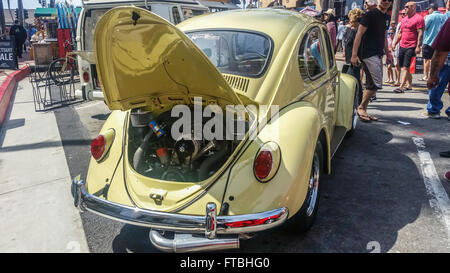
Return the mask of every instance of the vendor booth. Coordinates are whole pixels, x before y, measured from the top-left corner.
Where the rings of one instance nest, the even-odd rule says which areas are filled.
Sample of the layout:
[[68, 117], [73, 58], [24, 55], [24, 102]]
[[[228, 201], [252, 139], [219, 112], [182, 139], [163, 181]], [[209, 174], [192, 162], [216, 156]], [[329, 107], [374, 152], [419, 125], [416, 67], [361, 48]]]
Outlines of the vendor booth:
[[30, 54], [35, 63], [29, 78], [33, 89], [35, 111], [44, 111], [76, 102], [74, 95], [75, 89], [75, 85], [79, 80], [76, 59], [66, 53], [76, 50], [76, 31], [78, 18], [81, 8], [77, 9], [62, 2], [57, 4], [55, 8], [38, 8], [35, 12], [35, 16], [34, 27], [38, 30], [31, 38], [32, 45]]
[[53, 60], [61, 57], [65, 57], [66, 53], [74, 50], [74, 45], [78, 15], [81, 11], [81, 8], [75, 8], [72, 6], [67, 6], [62, 3], [58, 3], [56, 8], [37, 8], [34, 14], [35, 18], [35, 28], [39, 31], [31, 37], [32, 47], [30, 52], [31, 56], [30, 57], [35, 60], [35, 65], [48, 65]]

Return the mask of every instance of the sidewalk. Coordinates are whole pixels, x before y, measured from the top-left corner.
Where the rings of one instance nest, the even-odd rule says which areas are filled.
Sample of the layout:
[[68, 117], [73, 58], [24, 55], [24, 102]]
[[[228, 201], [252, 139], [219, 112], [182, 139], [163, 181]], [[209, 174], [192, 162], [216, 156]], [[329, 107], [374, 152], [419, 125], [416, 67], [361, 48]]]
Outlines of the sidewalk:
[[[12, 92], [10, 97], [11, 103], [0, 131], [0, 228], [1, 232], [0, 241], [0, 252], [89, 252], [79, 212], [74, 208], [70, 188], [71, 180], [54, 112], [35, 112], [32, 86], [27, 78], [20, 81], [14, 78]], [[0, 80], [7, 81], [15, 73], [25, 73], [12, 71], [3, 71]], [[25, 62], [21, 62], [20, 66], [24, 68]]]
[[12, 70], [0, 69], [0, 128], [6, 118], [6, 117], [10, 103], [15, 91], [15, 87], [19, 81], [26, 77], [30, 72], [28, 68], [29, 65], [34, 65], [34, 61], [29, 61], [29, 51], [23, 53], [23, 58], [18, 60], [19, 64], [19, 70]]

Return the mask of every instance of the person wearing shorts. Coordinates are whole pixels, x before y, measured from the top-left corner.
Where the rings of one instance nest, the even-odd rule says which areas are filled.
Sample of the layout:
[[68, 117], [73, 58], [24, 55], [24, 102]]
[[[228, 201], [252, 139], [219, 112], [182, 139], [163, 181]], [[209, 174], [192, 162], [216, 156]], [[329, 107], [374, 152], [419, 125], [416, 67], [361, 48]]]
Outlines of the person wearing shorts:
[[390, 58], [387, 39], [387, 32], [391, 18], [386, 12], [392, 4], [392, 0], [378, 0], [378, 6], [368, 11], [361, 20], [353, 45], [351, 63], [355, 66], [361, 65], [366, 75], [366, 84], [362, 100], [357, 112], [360, 120], [366, 122], [379, 120], [377, 118], [368, 114], [367, 110], [370, 100], [383, 85], [383, 63], [382, 58], [385, 53]]
[[[421, 15], [416, 13], [416, 2], [409, 2], [405, 4], [406, 16], [401, 20], [400, 37], [401, 35], [399, 52], [398, 61], [400, 66], [403, 73], [401, 80], [401, 84], [399, 88], [395, 89], [394, 92], [399, 93], [403, 93], [407, 90], [412, 90], [412, 77], [409, 71], [409, 68], [413, 57], [414, 57], [421, 52], [422, 42], [423, 35], [425, 26], [425, 22]], [[406, 88], [405, 86], [408, 81], [408, 85]]]
[[424, 77], [420, 80], [427, 81], [429, 75], [431, 59], [432, 59], [434, 51], [431, 46], [439, 31], [445, 21], [445, 15], [441, 14], [438, 10], [437, 4], [431, 3], [428, 9], [428, 14], [425, 19], [425, 27], [424, 34], [422, 51], [422, 55], [424, 59]]
[[387, 13], [388, 8], [392, 5], [392, 0], [378, 0], [378, 4], [376, 8], [369, 10], [362, 18], [355, 39], [352, 51], [351, 63], [355, 66], [361, 65], [366, 75], [366, 85], [361, 103], [358, 107], [357, 112], [360, 120], [366, 122], [377, 121], [377, 118], [367, 113], [367, 108], [371, 98], [376, 94], [376, 91], [382, 88], [383, 70], [383, 65], [382, 58], [385, 53], [390, 61], [390, 56], [388, 48], [387, 36], [387, 32], [390, 22], [390, 17]]
[[416, 47], [404, 48], [400, 46], [399, 51], [398, 58], [398, 62], [399, 62], [401, 67], [404, 68], [408, 68], [408, 72], [411, 64], [412, 58], [416, 56], [416, 55], [415, 51]]

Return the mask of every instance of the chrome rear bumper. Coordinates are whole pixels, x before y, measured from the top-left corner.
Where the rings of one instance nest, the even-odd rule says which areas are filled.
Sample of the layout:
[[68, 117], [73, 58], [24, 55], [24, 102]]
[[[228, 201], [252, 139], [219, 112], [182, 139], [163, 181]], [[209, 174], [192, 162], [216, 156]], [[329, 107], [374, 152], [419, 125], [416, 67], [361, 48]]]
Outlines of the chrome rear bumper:
[[[217, 207], [215, 203], [207, 203], [205, 216], [188, 215], [162, 212], [126, 206], [103, 199], [88, 193], [85, 186], [85, 182], [78, 177], [73, 179], [72, 186], [72, 193], [74, 197], [74, 205], [82, 211], [89, 211], [100, 215], [107, 218], [134, 225], [142, 226], [151, 228], [155, 230], [170, 231], [187, 234], [204, 234], [206, 239], [213, 240], [222, 240], [217, 238], [217, 234], [241, 234], [258, 232], [276, 227], [280, 225], [286, 221], [288, 217], [288, 209], [284, 207], [260, 213], [228, 216], [217, 216]], [[159, 240], [155, 232], [153, 236], [155, 242]], [[234, 241], [230, 244], [236, 245]]]

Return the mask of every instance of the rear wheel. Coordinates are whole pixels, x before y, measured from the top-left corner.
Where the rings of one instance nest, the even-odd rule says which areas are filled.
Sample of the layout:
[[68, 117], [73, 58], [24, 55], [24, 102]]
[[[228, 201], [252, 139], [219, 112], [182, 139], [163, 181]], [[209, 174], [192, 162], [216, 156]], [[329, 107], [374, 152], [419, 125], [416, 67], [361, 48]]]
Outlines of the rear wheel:
[[310, 177], [308, 183], [308, 189], [306, 197], [304, 202], [302, 206], [298, 212], [289, 220], [287, 224], [289, 231], [300, 232], [305, 232], [309, 230], [314, 223], [317, 213], [319, 205], [320, 189], [320, 179], [323, 172], [323, 149], [320, 140], [318, 140], [316, 145], [311, 168]]

